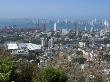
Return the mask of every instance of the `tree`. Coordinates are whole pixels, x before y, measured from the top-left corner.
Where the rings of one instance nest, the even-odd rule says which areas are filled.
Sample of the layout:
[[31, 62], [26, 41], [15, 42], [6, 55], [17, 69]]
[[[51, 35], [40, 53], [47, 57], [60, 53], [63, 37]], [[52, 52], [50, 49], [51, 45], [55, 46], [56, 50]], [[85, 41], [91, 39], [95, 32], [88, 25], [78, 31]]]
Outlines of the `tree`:
[[0, 54], [1, 52], [0, 57], [0, 82], [7, 82], [14, 81], [17, 77], [17, 76], [19, 73], [17, 68], [16, 65], [15, 66], [12, 60], [13, 59], [9, 52], [3, 48], [0, 47]]
[[38, 67], [37, 68], [37, 64], [35, 64], [31, 63], [24, 59], [20, 60], [18, 58], [14, 57], [9, 53], [11, 52], [9, 52], [3, 48], [0, 47], [0, 54], [1, 52], [0, 57], [0, 82], [12, 82], [10, 81], [19, 82], [35, 82], [39, 81], [39, 77], [40, 78], [38, 74], [39, 74], [40, 71]]
[[22, 61], [21, 59], [21, 61], [17, 63], [19, 70], [21, 71], [19, 76], [17, 82], [35, 82], [39, 81], [39, 75], [37, 74], [40, 74], [40, 71], [38, 67], [37, 68], [37, 64], [35, 64], [28, 62], [23, 59]]
[[44, 68], [41, 74], [41, 79], [42, 77], [41, 82], [67, 82], [68, 78], [66, 74], [62, 71], [55, 68], [49, 67], [45, 68]]

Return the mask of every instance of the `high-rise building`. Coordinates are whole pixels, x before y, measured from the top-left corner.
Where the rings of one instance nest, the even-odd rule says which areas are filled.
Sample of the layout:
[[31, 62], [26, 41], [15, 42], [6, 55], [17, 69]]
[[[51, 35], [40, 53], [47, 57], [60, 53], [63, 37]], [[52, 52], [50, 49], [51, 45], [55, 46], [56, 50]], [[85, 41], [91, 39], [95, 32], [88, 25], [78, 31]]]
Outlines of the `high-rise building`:
[[85, 31], [87, 31], [86, 25], [85, 27]]
[[105, 18], [104, 24], [107, 29], [109, 26], [109, 24], [107, 20]]
[[94, 21], [92, 20], [90, 23], [91, 27], [92, 26], [94, 25]]
[[56, 26], [57, 26], [55, 22], [54, 24], [54, 31], [56, 31]]
[[45, 45], [45, 43], [44, 38], [41, 38], [41, 47], [44, 47]]
[[90, 23], [91, 28], [90, 31], [91, 33], [93, 30], [94, 23], [96, 20], [96, 18], [93, 22], [93, 19]]
[[79, 30], [80, 29], [76, 28], [76, 36], [80, 35], [79, 34]]
[[93, 27], [91, 27], [90, 32], [94, 31], [93, 30]]
[[58, 17], [57, 23], [61, 22], [60, 21]]
[[68, 34], [68, 30], [66, 29], [62, 29], [62, 35], [64, 35]]
[[104, 24], [106, 33], [107, 31], [108, 33], [108, 30], [109, 24], [107, 20], [105, 18]]
[[49, 38], [48, 45], [48, 49], [52, 49], [53, 47], [53, 38], [51, 38], [50, 40]]

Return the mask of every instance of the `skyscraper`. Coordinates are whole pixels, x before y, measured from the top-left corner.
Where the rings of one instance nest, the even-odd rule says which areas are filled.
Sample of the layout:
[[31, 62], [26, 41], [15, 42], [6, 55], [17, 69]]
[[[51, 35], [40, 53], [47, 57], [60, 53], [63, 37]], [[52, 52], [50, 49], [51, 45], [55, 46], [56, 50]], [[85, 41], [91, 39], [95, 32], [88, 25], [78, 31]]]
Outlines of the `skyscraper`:
[[56, 23], [54, 23], [54, 31], [56, 31]]
[[104, 24], [106, 33], [107, 31], [108, 33], [108, 30], [109, 24], [107, 20], [105, 18]]
[[45, 43], [44, 38], [41, 38], [41, 46], [44, 47], [45, 45]]
[[93, 30], [93, 27], [91, 27], [90, 32], [94, 31]]
[[105, 18], [104, 24], [107, 29], [109, 26], [109, 24], [107, 20]]
[[48, 49], [52, 49], [53, 47], [53, 38], [50, 38], [48, 42]]
[[85, 31], [87, 31], [86, 25], [85, 27]]

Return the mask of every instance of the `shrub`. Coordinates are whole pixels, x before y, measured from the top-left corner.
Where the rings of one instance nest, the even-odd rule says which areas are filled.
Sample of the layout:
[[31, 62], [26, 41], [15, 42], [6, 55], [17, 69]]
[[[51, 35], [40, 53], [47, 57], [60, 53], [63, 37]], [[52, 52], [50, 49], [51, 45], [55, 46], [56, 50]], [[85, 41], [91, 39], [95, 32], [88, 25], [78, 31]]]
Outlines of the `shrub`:
[[46, 67], [48, 68], [44, 68], [41, 75], [41, 82], [67, 82], [68, 79], [66, 74], [62, 71], [51, 67]]
[[17, 65], [14, 65], [12, 61], [11, 62], [10, 57], [8, 58], [7, 56], [6, 58], [2, 56], [0, 56], [0, 82], [8, 82], [13, 81], [18, 77], [16, 76], [20, 73], [16, 70], [18, 70], [16, 66]]

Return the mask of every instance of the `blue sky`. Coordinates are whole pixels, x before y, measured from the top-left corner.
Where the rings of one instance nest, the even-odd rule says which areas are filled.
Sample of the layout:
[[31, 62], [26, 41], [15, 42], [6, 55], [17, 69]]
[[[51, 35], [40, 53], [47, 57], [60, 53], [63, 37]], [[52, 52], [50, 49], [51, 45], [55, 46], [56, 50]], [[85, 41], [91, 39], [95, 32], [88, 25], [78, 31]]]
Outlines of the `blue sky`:
[[109, 17], [110, 19], [110, 0], [0, 0], [0, 18], [45, 18], [43, 17], [48, 18], [56, 18], [60, 17], [65, 18], [81, 18], [100, 17], [98, 18], [103, 17]]

